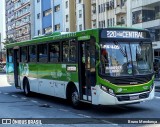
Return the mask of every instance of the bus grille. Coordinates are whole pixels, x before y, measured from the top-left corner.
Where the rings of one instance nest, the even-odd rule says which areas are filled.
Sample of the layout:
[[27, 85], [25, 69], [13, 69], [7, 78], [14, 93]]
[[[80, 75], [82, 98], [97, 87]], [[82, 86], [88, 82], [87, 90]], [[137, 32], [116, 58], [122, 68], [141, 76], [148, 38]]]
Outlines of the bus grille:
[[[129, 95], [127, 96], [117, 96], [118, 101], [130, 101], [131, 100]], [[149, 97], [149, 92], [147, 93], [143, 93], [136, 96], [139, 96], [138, 99], [144, 99]], [[135, 98], [135, 100], [136, 100], [136, 99]]]
[[137, 77], [139, 76], [131, 77], [119, 77], [109, 78], [109, 80], [112, 84], [121, 85], [134, 85], [141, 84], [149, 82], [152, 78], [152, 75], [148, 75], [150, 76], [141, 76]]

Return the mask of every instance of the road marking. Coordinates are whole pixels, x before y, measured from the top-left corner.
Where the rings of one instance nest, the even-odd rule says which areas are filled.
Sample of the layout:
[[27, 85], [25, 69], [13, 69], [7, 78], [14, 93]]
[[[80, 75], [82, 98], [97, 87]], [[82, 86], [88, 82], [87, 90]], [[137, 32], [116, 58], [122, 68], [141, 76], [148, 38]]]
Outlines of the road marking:
[[155, 96], [156, 99], [160, 99], [160, 97]]
[[38, 101], [32, 100], [31, 101], [31, 102], [38, 103]]
[[21, 97], [21, 99], [26, 100], [28, 98]]
[[42, 104], [41, 107], [52, 108], [53, 106], [46, 104]]
[[113, 123], [106, 120], [100, 120], [103, 122], [109, 124], [116, 126], [118, 126], [118, 124]]
[[8, 95], [10, 93], [5, 93], [3, 94]]
[[18, 97], [15, 95], [10, 95], [13, 97]]
[[77, 114], [77, 115], [87, 118], [91, 118], [91, 116], [89, 116], [82, 114]]
[[68, 112], [69, 110], [62, 109], [58, 109], [61, 111]]

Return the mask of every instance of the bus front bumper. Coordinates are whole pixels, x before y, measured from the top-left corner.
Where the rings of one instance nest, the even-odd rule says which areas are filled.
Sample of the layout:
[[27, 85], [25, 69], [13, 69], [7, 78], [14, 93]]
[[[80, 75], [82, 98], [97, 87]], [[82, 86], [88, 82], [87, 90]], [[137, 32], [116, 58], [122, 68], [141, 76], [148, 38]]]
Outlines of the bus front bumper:
[[[116, 95], [114, 96], [107, 93], [101, 89], [99, 88], [101, 87], [97, 86], [97, 97], [93, 99], [92, 98], [92, 103], [96, 105], [113, 105], [128, 104], [137, 103], [150, 100], [154, 98], [155, 91], [155, 87], [154, 85], [151, 91], [149, 91], [138, 93], [132, 94]], [[93, 95], [92, 96], [93, 98]]]

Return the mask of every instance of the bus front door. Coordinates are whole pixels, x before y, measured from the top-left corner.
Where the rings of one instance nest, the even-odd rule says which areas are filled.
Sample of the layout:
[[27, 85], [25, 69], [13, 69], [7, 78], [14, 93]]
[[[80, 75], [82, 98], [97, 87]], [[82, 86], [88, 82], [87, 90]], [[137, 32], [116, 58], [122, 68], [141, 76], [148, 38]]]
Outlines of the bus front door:
[[80, 42], [80, 46], [79, 61], [80, 68], [79, 69], [80, 77], [79, 75], [80, 89], [80, 99], [87, 101], [91, 101], [92, 100], [91, 95], [91, 86], [95, 86], [96, 82], [95, 61], [95, 45], [94, 41], [90, 41], [92, 40], [84, 42], [82, 42], [84, 41]]
[[14, 49], [14, 55], [13, 53], [14, 60], [13, 58], [14, 66], [14, 81], [15, 79], [14, 83], [15, 81], [15, 86], [16, 88], [20, 88], [20, 84], [19, 75], [19, 49]]

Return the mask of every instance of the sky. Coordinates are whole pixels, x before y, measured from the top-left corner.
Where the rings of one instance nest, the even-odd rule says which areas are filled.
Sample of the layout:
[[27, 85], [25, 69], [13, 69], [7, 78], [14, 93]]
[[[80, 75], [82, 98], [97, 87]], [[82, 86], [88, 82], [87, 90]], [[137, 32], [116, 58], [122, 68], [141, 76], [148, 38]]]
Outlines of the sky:
[[5, 0], [0, 0], [0, 28], [1, 38], [1, 42], [4, 42], [5, 37], [6, 39], [5, 32]]

